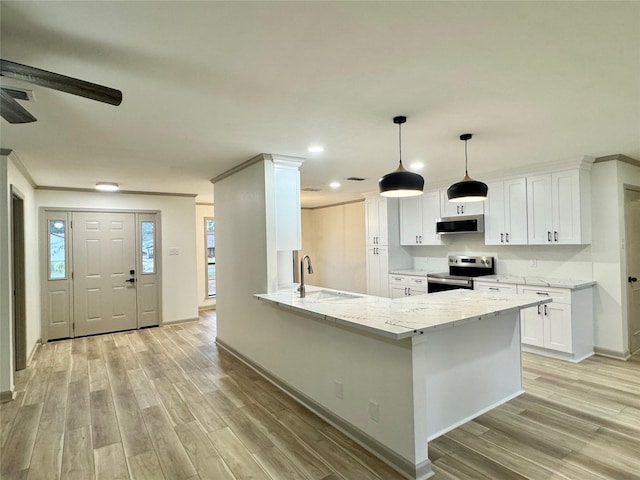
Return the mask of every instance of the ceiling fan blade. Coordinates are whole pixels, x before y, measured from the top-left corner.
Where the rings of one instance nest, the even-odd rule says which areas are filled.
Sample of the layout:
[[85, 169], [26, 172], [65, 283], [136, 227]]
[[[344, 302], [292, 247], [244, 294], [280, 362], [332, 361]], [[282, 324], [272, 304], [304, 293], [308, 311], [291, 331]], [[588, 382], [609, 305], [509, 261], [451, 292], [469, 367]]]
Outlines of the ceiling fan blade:
[[17, 102], [13, 99], [11, 95], [4, 90], [6, 89], [1, 89], [0, 94], [0, 114], [8, 123], [17, 124], [35, 122], [36, 118], [34, 117]]
[[122, 92], [118, 90], [70, 77], [6, 60], [0, 58], [0, 75], [20, 80], [71, 94], [80, 96], [101, 102], [118, 106], [122, 101]]

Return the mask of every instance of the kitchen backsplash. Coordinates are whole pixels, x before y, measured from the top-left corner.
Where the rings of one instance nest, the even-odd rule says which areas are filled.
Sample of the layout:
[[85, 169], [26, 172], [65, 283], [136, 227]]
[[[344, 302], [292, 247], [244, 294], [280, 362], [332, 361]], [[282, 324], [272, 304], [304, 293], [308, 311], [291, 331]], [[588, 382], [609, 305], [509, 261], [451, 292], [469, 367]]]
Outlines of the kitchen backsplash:
[[448, 254], [459, 255], [482, 255], [496, 257], [496, 274], [527, 276], [540, 276], [556, 278], [568, 278], [588, 280], [593, 279], [591, 245], [541, 245], [503, 246], [485, 245], [482, 234], [469, 234], [465, 235], [450, 236], [449, 244], [441, 246], [403, 247], [413, 256], [414, 268], [419, 270], [436, 271], [448, 271], [447, 258]]

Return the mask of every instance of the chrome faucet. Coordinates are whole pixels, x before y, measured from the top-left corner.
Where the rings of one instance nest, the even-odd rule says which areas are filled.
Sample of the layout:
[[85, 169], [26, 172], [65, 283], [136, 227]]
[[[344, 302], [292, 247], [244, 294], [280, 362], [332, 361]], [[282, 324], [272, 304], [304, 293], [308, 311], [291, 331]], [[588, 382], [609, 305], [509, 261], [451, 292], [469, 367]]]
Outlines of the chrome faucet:
[[305, 258], [308, 262], [308, 266], [307, 269], [309, 274], [314, 274], [313, 269], [311, 263], [310, 256], [306, 255], [301, 259], [300, 268], [300, 285], [298, 289], [300, 293], [300, 298], [305, 298], [306, 292], [305, 293], [304, 274], [304, 264]]

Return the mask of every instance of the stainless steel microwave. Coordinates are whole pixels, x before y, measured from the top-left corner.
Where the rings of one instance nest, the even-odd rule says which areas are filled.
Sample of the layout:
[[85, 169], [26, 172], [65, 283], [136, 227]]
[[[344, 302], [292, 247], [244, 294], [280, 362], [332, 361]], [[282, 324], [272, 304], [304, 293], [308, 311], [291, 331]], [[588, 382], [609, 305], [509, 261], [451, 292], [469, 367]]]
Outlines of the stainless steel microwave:
[[453, 234], [476, 233], [480, 233], [484, 232], [484, 215], [469, 215], [465, 216], [445, 217], [436, 219], [436, 234]]

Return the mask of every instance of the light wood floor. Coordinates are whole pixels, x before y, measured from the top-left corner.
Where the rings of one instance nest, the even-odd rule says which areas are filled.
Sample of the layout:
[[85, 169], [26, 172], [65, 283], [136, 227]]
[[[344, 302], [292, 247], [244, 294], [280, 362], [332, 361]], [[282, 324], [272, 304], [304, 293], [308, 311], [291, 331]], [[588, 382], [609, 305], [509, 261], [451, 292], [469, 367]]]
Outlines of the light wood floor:
[[[215, 313], [204, 313], [199, 322], [49, 343], [39, 349], [30, 367], [17, 375], [17, 399], [0, 407], [2, 448], [0, 474], [1, 479], [183, 479], [360, 480], [395, 480], [400, 476], [215, 345]], [[527, 393], [430, 443], [429, 453], [438, 480], [461, 479], [575, 479], [640, 479], [640, 357], [626, 363], [597, 356], [576, 365], [525, 354], [524, 365]]]

